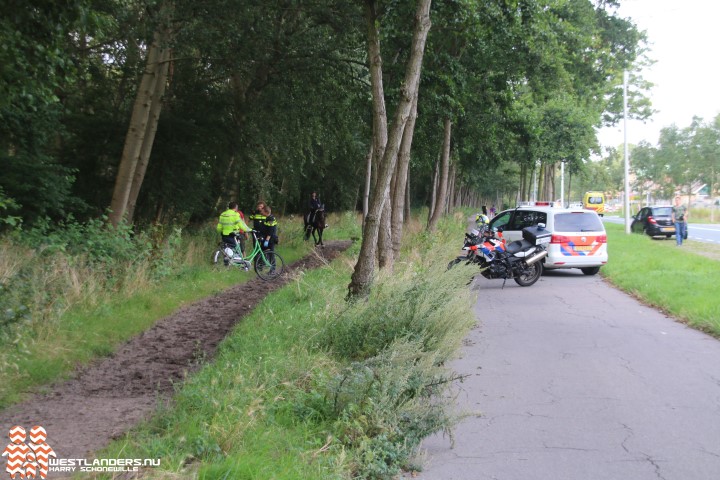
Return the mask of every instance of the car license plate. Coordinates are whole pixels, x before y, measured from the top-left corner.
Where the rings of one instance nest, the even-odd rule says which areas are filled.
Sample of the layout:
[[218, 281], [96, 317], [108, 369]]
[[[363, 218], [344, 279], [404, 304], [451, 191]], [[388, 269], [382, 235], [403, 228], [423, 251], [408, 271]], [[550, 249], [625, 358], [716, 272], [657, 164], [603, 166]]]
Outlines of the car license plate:
[[671, 227], [669, 228], [661, 228], [661, 231], [664, 232], [674, 232], [675, 229]]

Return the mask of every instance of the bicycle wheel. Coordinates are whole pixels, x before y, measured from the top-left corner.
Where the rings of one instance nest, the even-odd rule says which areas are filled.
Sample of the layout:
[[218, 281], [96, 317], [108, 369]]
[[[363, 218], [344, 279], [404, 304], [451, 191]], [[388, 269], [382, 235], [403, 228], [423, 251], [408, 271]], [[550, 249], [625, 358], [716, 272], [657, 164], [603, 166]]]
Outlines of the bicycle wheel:
[[254, 269], [259, 278], [266, 281], [272, 280], [280, 276], [284, 270], [284, 261], [280, 255], [272, 251], [264, 252], [264, 259], [262, 254], [258, 254], [255, 258], [254, 263]]
[[220, 265], [229, 266], [230, 263], [228, 258], [224, 253], [222, 247], [220, 247], [213, 253], [211, 261], [213, 265]]

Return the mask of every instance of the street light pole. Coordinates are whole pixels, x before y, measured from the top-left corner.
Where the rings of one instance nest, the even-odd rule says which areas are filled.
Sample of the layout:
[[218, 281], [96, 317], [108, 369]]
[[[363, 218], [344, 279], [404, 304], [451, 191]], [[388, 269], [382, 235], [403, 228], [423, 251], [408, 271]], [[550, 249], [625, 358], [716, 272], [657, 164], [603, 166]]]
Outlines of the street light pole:
[[564, 184], [565, 163], [564, 159], [561, 162], [561, 193], [560, 197], [561, 201], [561, 205], [560, 206], [564, 208], [565, 207]]
[[537, 201], [538, 179], [537, 171], [540, 165], [540, 161], [538, 160], [537, 159], [533, 173], [533, 188], [532, 201], [535, 202]]
[[629, 171], [629, 158], [628, 151], [627, 130], [628, 110], [627, 93], [629, 76], [627, 71], [624, 71], [623, 76], [623, 98], [624, 120], [624, 199], [625, 233], [630, 234], [630, 204]]

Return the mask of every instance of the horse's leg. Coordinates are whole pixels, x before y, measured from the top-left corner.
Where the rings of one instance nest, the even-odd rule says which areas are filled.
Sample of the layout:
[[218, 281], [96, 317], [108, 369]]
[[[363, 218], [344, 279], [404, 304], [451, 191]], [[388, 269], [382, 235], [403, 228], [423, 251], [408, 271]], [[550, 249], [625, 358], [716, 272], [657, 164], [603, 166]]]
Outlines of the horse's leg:
[[324, 246], [322, 238], [324, 228], [320, 228], [318, 229], [319, 237], [319, 242], [320, 246]]
[[317, 229], [313, 224], [312, 232], [312, 236], [316, 247], [318, 244], [318, 240], [316, 236], [316, 233]]

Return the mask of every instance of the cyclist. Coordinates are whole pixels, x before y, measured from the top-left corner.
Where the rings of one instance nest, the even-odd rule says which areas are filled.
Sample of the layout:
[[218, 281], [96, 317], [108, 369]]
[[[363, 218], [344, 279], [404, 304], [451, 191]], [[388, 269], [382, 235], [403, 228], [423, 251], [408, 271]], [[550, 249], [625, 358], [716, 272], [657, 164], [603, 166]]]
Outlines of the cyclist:
[[[237, 202], [233, 201], [228, 203], [228, 209], [221, 214], [216, 229], [220, 234], [223, 242], [235, 248], [239, 242], [242, 255], [244, 255], [244, 238], [240, 236], [240, 232], [247, 232], [251, 230], [244, 221], [239, 210]], [[229, 260], [225, 259], [226, 263]]]
[[249, 216], [249, 219], [254, 220], [254, 230], [259, 232], [258, 238], [262, 243], [261, 245], [264, 250], [274, 251], [274, 246], [278, 243], [277, 228], [277, 222], [275, 218], [271, 213], [270, 207], [263, 201], [258, 201], [255, 213]]

